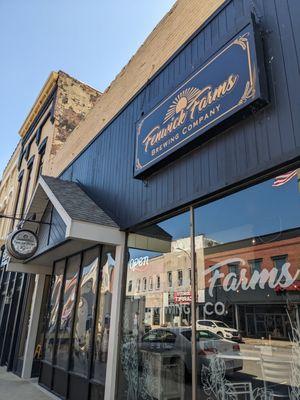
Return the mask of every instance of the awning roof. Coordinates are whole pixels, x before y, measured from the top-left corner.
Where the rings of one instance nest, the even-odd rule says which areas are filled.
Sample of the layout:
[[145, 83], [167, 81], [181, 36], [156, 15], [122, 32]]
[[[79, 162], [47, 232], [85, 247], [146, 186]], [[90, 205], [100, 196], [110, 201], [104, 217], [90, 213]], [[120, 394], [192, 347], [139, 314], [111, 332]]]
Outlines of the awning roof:
[[[8, 269], [12, 271], [16, 271], [32, 273], [44, 273], [52, 267], [54, 261], [61, 258], [90, 247], [94, 244], [99, 243], [114, 245], [124, 244], [125, 238], [125, 233], [120, 231], [118, 224], [102, 209], [91, 199], [77, 183], [46, 176], [41, 176], [38, 181], [37, 186], [26, 214], [26, 219], [31, 219], [34, 214], [40, 216], [39, 221], [50, 201], [62, 220], [64, 225], [63, 239], [58, 243], [49, 247], [39, 248], [37, 253], [31, 259], [27, 260], [23, 263], [12, 261], [9, 265]], [[37, 226], [36, 222], [31, 222], [25, 221], [22, 227], [35, 231]]]
[[40, 183], [45, 192], [49, 195], [49, 199], [55, 197], [56, 204], [61, 206], [70, 219], [111, 227], [119, 229], [119, 226], [83, 191], [77, 183], [63, 180], [47, 176], [42, 176], [40, 179]]

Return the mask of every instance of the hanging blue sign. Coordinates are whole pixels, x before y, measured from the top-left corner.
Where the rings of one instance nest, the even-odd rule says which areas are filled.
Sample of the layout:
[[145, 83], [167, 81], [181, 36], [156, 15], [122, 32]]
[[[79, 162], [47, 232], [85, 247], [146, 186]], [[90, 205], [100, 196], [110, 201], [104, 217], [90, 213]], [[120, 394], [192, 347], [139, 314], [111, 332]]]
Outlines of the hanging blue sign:
[[137, 125], [136, 140], [135, 169], [135, 177], [144, 176], [144, 173], [152, 171], [154, 166], [163, 160], [170, 159], [170, 156], [179, 150], [186, 149], [188, 144], [198, 143], [195, 139], [203, 137], [206, 132], [211, 131], [222, 123], [231, 120], [234, 115], [252, 105], [264, 104], [264, 85], [261, 78], [263, 70], [259, 68], [257, 46], [253, 25], [250, 24], [203, 65], [175, 91], [165, 99], [139, 121]]

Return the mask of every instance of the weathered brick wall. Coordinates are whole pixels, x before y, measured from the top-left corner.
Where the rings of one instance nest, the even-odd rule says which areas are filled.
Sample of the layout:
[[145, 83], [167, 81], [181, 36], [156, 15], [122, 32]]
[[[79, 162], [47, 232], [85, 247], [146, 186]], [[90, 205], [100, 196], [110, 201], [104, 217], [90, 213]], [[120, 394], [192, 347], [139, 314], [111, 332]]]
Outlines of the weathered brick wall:
[[129, 62], [124, 68], [99, 99], [88, 116], [74, 131], [71, 136], [66, 142], [47, 169], [47, 174], [55, 176], [59, 175], [68, 165], [97, 134], [117, 113], [147, 81], [199, 27], [203, 24], [216, 9], [224, 3], [224, 0], [178, 0], [174, 6], [167, 15], [163, 18]]
[[101, 93], [87, 85], [75, 79], [62, 71], [59, 71], [58, 75], [56, 100], [54, 114], [55, 119], [54, 126], [54, 134], [52, 141], [50, 152], [50, 158], [53, 159], [58, 151], [62, 148], [68, 137], [82, 120], [84, 120], [89, 111], [93, 108]]
[[[17, 190], [10, 192], [10, 209], [4, 204], [6, 214], [12, 215], [17, 203], [16, 215], [20, 216], [24, 207], [25, 213], [35, 188], [38, 177], [41, 157], [39, 153], [39, 146], [47, 137], [47, 144], [45, 154], [43, 160], [43, 174], [46, 169], [46, 166], [54, 162], [54, 159], [57, 152], [64, 144], [67, 138], [73, 131], [78, 124], [83, 120], [99, 98], [100, 92], [71, 77], [63, 71], [57, 72], [51, 73], [29, 115], [28, 115], [23, 126], [27, 127], [26, 121], [31, 121], [38, 112], [35, 109], [37, 103], [40, 110], [55, 85], [57, 89], [54, 101], [54, 118], [53, 122], [49, 117], [45, 123], [45, 118], [53, 107], [53, 103], [50, 104], [37, 124], [31, 136], [24, 144], [24, 150], [29, 149], [28, 157], [23, 157], [18, 170], [16, 160], [15, 173], [13, 177], [13, 181], [14, 188], [18, 187], [17, 175], [20, 171], [24, 171], [23, 180], [19, 196], [19, 200], [16, 198]], [[11, 225], [11, 220], [0, 220], [0, 241], [1, 237], [5, 238]], [[35, 134], [40, 126], [42, 127], [38, 144], [35, 139]], [[31, 171], [27, 168], [27, 162], [34, 156], [33, 165]], [[17, 161], [21, 150], [21, 144], [15, 152], [15, 157]], [[1, 189], [4, 185], [4, 181], [0, 188], [0, 208], [2, 196]], [[26, 184], [30, 175], [31, 177], [29, 186]], [[6, 185], [2, 191], [6, 194]], [[10, 166], [12, 160], [6, 169], [11, 169]], [[29, 195], [24, 195], [27, 189]], [[27, 134], [25, 130], [22, 134]], [[42, 217], [38, 214], [38, 218]]]

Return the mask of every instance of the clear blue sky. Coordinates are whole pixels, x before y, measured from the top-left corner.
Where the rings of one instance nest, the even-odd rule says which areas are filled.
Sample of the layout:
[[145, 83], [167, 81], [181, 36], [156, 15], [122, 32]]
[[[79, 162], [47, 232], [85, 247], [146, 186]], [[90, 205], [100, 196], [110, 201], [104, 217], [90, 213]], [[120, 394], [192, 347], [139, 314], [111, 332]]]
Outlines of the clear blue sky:
[[0, 176], [19, 139], [18, 131], [44, 83], [51, 71], [60, 69], [102, 91], [106, 88], [135, 52], [155, 26], [176, 1], [174, 0], [113, 0], [109, 1], [99, 0], [0, 0], [0, 79], [1, 85], [0, 108]]

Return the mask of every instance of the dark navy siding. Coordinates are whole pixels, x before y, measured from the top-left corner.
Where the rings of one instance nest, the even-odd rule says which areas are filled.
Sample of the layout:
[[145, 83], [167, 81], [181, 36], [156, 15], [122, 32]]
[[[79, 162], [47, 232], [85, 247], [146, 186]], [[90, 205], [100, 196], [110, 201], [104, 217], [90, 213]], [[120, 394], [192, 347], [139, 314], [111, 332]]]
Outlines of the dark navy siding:
[[51, 222], [49, 238], [49, 245], [50, 247], [55, 245], [55, 244], [59, 243], [64, 240], [66, 231], [66, 226], [64, 222], [60, 216], [55, 208], [53, 208]]
[[38, 234], [39, 242], [39, 246], [37, 254], [41, 253], [47, 249], [48, 249], [63, 241], [65, 238], [66, 225], [56, 210], [49, 201], [41, 221], [49, 223], [51, 224], [41, 224]]
[[[64, 179], [77, 180], [84, 185], [91, 197], [123, 227], [128, 227], [198, 200], [232, 185], [263, 173], [300, 156], [300, 66], [300, 4], [298, 0], [231, 0], [211, 20], [132, 101], [72, 164], [63, 174]], [[195, 69], [216, 51], [239, 30], [244, 22], [250, 18], [250, 9], [254, 12], [264, 31], [265, 59], [270, 91], [270, 105], [242, 121], [205, 144], [165, 167], [144, 182], [133, 178], [135, 126], [142, 112], [146, 113], [167, 95]]]
[[39, 247], [38, 252], [41, 252], [48, 244], [49, 233], [50, 225], [47, 224], [50, 223], [51, 219], [51, 214], [53, 206], [49, 201], [41, 219], [42, 222], [46, 222], [46, 224], [40, 224], [39, 227], [38, 235], [39, 243]]

